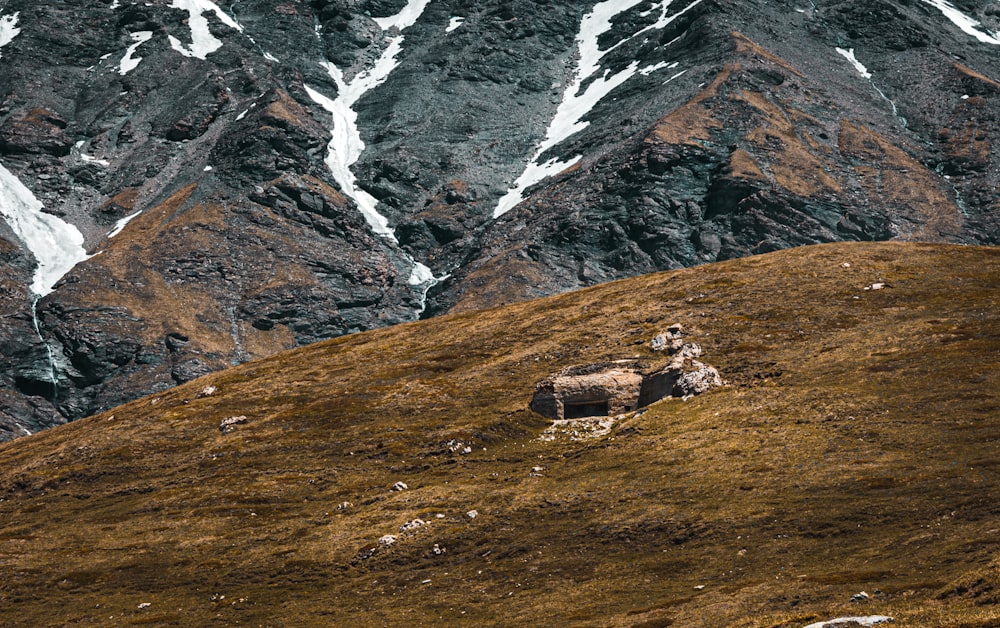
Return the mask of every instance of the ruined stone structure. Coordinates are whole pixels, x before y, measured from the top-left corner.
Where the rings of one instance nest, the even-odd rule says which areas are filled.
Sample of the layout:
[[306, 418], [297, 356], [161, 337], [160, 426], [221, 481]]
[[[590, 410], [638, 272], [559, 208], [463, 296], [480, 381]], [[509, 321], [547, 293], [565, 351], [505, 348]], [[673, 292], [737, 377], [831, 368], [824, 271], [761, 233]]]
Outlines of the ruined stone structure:
[[629, 361], [568, 367], [538, 383], [530, 408], [534, 411], [547, 417], [557, 419], [615, 415], [634, 410], [639, 407], [643, 377], [636, 364]]
[[681, 326], [673, 325], [665, 332], [658, 334], [651, 343], [653, 352], [665, 352], [673, 357], [668, 364], [655, 366], [638, 359], [570, 366], [538, 383], [529, 408], [546, 417], [558, 420], [600, 416], [613, 416], [636, 410], [666, 397], [685, 398], [724, 384], [716, 369], [696, 360], [703, 350], [697, 344], [683, 342]]

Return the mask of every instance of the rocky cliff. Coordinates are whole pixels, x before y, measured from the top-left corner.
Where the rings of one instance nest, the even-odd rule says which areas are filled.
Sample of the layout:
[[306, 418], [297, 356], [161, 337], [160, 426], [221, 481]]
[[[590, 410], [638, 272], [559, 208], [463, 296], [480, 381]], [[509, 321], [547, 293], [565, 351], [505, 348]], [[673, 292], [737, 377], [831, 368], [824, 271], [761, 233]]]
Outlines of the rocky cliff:
[[314, 341], [437, 314], [520, 300], [622, 277], [820, 242], [894, 239], [996, 244], [999, 111], [1000, 101], [1000, 23], [986, 2], [715, 0], [520, 1], [408, 0], [70, 0], [54, 3], [8, 0], [0, 5], [0, 164], [10, 176], [0, 188], [2, 287], [0, 294], [0, 437], [8, 438], [83, 416], [228, 366]]

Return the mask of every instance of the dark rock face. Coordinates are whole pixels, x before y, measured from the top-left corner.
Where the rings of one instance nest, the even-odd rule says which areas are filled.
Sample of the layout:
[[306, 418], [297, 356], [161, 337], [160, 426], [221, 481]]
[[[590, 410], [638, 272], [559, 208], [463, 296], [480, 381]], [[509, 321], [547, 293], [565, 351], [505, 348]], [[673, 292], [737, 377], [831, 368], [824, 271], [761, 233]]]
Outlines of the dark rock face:
[[[302, 344], [426, 316], [550, 294], [625, 276], [836, 240], [904, 239], [996, 244], [1000, 229], [995, 191], [1000, 175], [1000, 47], [961, 31], [929, 2], [761, 1], [621, 2], [597, 41], [604, 54], [583, 92], [604, 78], [630, 75], [582, 111], [572, 133], [536, 155], [575, 75], [580, 24], [597, 2], [430, 0], [403, 31], [379, 21], [418, 4], [400, 0], [239, 0], [204, 12], [207, 35], [190, 13], [164, 0], [142, 3], [84, 0], [50, 3], [9, 0], [2, 10], [21, 30], [0, 51], [0, 162], [30, 188], [49, 212], [80, 228], [92, 257], [77, 266], [32, 310], [33, 255], [1, 224], [4, 276], [0, 301], [0, 439], [93, 413], [223, 367]], [[331, 168], [330, 142], [350, 121], [335, 122], [315, 94], [349, 103], [364, 149], [349, 167], [358, 189], [348, 189]], [[523, 202], [494, 219], [496, 205], [535, 157], [573, 164], [527, 188]], [[396, 236], [377, 235], [358, 207], [358, 192], [370, 195]], [[396, 50], [396, 67], [376, 86], [353, 92], [381, 57]], [[982, 3], [955, 4], [980, 24], [985, 39], [1000, 23]], [[414, 269], [416, 259], [444, 280], [434, 285]], [[845, 56], [850, 50], [871, 76], [866, 78]]]

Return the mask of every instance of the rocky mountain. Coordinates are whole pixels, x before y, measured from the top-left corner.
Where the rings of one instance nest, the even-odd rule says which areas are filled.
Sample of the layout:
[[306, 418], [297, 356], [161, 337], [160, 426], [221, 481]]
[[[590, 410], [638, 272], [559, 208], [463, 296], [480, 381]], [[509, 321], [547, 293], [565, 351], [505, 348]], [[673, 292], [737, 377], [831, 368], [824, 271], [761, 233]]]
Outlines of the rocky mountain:
[[[218, 372], [88, 418], [0, 445], [0, 620], [5, 626], [433, 625], [843, 628], [894, 619], [893, 626], [988, 628], [1000, 621], [1000, 559], [998, 537], [1000, 354], [1000, 249], [985, 247], [899, 243], [832, 243], [648, 275], [485, 311], [456, 313], [326, 341]], [[677, 329], [727, 383], [690, 399], [670, 398], [614, 415], [553, 421], [529, 410], [534, 395], [570, 366], [667, 361], [656, 339], [675, 339]]]
[[0, 438], [10, 438], [102, 410], [220, 369], [314, 341], [431, 316], [523, 300], [633, 275], [837, 240], [911, 240], [996, 245], [1000, 66], [1000, 22], [992, 3], [968, 0], [804, 0], [612, 0], [579, 2], [503, 0], [69, 0], [45, 3], [3, 0], [0, 8], [0, 238], [3, 289], [0, 294]]

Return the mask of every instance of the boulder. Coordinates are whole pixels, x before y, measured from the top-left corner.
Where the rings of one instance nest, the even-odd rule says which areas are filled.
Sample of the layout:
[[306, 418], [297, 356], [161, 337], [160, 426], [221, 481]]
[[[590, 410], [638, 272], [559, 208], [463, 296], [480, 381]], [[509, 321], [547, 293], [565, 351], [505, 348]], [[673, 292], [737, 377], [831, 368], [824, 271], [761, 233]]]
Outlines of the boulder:
[[61, 117], [45, 108], [33, 108], [21, 118], [9, 117], [0, 128], [0, 152], [7, 154], [17, 153], [38, 154], [45, 153], [56, 156], [65, 156], [71, 152], [73, 141], [64, 131], [68, 124]]
[[700, 394], [712, 388], [723, 386], [723, 380], [715, 368], [694, 360], [690, 360], [681, 366], [682, 373], [677, 379], [673, 387], [672, 396], [682, 398]]

